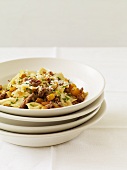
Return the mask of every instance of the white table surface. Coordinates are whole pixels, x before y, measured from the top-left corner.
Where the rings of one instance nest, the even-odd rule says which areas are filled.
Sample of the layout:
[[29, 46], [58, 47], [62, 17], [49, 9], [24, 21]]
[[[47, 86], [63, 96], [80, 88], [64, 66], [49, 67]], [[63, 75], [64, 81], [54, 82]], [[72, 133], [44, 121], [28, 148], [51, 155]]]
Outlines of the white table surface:
[[127, 168], [127, 48], [59, 48], [54, 47], [50, 48], [0, 48], [0, 62], [12, 59], [20, 58], [25, 57], [51, 57], [64, 58], [69, 60], [73, 60], [87, 64], [99, 70], [104, 76], [106, 80], [105, 99], [107, 104], [107, 108], [105, 116], [96, 124], [90, 128], [86, 130], [79, 136], [71, 141], [60, 145], [48, 147], [40, 148], [30, 148], [17, 146], [4, 142], [0, 139], [0, 170], [86, 170], [126, 170]]

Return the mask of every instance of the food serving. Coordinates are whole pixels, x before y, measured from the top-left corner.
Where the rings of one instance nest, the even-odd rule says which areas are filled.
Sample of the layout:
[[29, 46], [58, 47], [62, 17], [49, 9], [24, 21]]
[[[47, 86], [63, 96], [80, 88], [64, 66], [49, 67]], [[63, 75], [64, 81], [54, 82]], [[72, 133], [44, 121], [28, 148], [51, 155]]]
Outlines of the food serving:
[[83, 102], [88, 94], [88, 92], [84, 92], [84, 91], [83, 87], [79, 89], [76, 85], [68, 79], [64, 77], [65, 76], [61, 73], [55, 73], [49, 70], [44, 69], [46, 68], [41, 68], [38, 72], [26, 70], [20, 70], [20, 71], [16, 76], [11, 79], [7, 85], [0, 85], [0, 105], [11, 107], [13, 107], [23, 109], [47, 109], [58, 108], [77, 104]]

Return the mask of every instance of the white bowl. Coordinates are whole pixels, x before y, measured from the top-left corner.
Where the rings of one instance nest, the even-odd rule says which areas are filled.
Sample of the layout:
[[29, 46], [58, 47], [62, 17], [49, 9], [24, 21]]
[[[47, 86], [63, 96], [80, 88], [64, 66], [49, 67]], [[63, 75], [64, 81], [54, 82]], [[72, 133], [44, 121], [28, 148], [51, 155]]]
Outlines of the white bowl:
[[76, 137], [77, 136], [86, 129], [99, 121], [103, 116], [105, 112], [106, 107], [106, 103], [104, 101], [100, 109], [96, 115], [88, 121], [79, 126], [72, 129], [70, 129], [65, 131], [49, 134], [41, 134], [35, 135], [23, 134], [19, 134], [5, 131], [1, 130], [0, 131], [0, 135], [2, 140], [16, 145], [26, 146], [33, 147], [40, 147], [56, 145], [62, 143], [66, 142]]
[[54, 117], [50, 118], [52, 117], [43, 118], [27, 117], [20, 116], [7, 114], [2, 112], [0, 112], [0, 121], [7, 124], [11, 124], [21, 126], [44, 126], [48, 125], [48, 126], [52, 125], [56, 125], [60, 124], [67, 123], [71, 122], [77, 119], [78, 117], [86, 115], [93, 111], [100, 106], [104, 99], [104, 94], [103, 94], [91, 104], [88, 106], [76, 112], [72, 113], [71, 114], [57, 117]]
[[101, 106], [101, 104], [99, 107], [92, 112], [87, 115], [80, 117], [76, 120], [71, 122], [57, 125], [47, 126], [32, 127], [24, 126], [17, 126], [10, 124], [8, 124], [0, 122], [0, 129], [5, 130], [10, 132], [21, 133], [34, 134], [47, 133], [51, 133], [58, 132], [73, 128], [82, 124], [87, 121], [91, 118], [97, 113]]
[[42, 67], [52, 70], [54, 72], [61, 72], [68, 78], [76, 84], [79, 88], [84, 87], [84, 90], [88, 92], [89, 93], [84, 102], [74, 105], [61, 108], [49, 109], [40, 110], [40, 109], [37, 110], [23, 109], [8, 107], [0, 105], [0, 111], [6, 112], [11, 114], [24, 116], [47, 117], [58, 116], [67, 114], [78, 110], [83, 108], [87, 106], [97, 99], [102, 93], [104, 89], [105, 85], [105, 82], [103, 76], [95, 69], [89, 66], [78, 63], [71, 61], [61, 59], [45, 58], [26, 58], [28, 59], [23, 59], [13, 60], [1, 63], [0, 64], [0, 82], [3, 84], [7, 84], [8, 80], [10, 79], [22, 69], [34, 70], [38, 70]]

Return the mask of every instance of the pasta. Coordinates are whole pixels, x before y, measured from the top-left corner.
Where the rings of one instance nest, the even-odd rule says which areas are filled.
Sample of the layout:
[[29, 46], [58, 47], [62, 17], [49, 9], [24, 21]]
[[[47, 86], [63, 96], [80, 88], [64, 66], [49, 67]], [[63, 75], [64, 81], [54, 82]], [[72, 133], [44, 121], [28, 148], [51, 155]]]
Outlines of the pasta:
[[10, 80], [8, 84], [4, 86], [0, 85], [0, 105], [11, 107], [13, 107], [23, 109], [45, 109], [58, 108], [77, 104], [83, 102], [88, 94], [88, 92], [83, 92], [83, 87], [80, 89], [73, 83], [68, 79], [64, 77], [65, 76], [61, 73], [54, 73], [51, 71], [44, 69], [46, 68], [41, 68], [38, 72], [26, 70], [20, 70], [20, 72], [14, 77]]

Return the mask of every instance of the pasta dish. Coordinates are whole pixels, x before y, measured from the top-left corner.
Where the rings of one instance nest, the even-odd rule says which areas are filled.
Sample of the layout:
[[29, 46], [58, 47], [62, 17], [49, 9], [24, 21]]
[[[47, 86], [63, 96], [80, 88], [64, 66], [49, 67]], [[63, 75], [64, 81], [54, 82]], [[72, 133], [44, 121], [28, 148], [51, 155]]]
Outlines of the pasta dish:
[[9, 81], [7, 85], [0, 85], [0, 105], [24, 109], [45, 109], [58, 108], [77, 104], [83, 102], [88, 94], [88, 92], [84, 92], [83, 87], [80, 89], [73, 83], [68, 79], [64, 77], [65, 76], [61, 73], [55, 73], [44, 68], [41, 68], [38, 72], [26, 70], [21, 70], [16, 76]]

